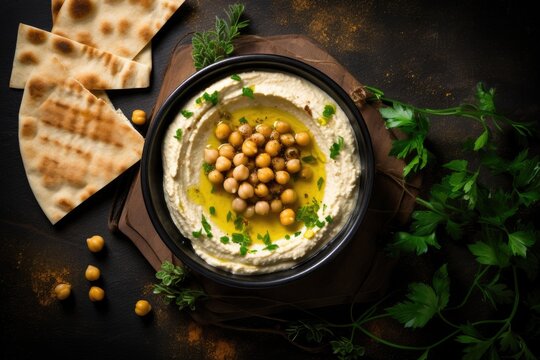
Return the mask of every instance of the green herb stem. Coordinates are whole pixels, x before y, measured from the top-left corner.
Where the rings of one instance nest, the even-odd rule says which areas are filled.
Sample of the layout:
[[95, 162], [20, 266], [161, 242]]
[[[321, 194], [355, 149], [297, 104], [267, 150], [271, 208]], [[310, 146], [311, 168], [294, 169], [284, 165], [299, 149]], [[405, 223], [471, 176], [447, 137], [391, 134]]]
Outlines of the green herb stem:
[[450, 307], [446, 309], [448, 310], [456, 310], [462, 307], [466, 304], [474, 289], [477, 287], [480, 280], [490, 268], [490, 266], [486, 266], [479, 274], [475, 276], [474, 280], [469, 289], [462, 302], [458, 305], [454, 307]]

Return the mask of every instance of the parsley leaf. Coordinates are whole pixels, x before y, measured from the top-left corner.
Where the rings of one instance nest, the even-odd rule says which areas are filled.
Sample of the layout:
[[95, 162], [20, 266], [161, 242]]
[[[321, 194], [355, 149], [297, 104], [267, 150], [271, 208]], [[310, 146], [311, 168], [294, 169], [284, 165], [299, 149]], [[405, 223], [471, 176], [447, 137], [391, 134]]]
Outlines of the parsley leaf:
[[230, 78], [233, 80], [237, 81], [241, 81], [241, 77], [237, 74], [232, 74]]
[[183, 130], [180, 128], [178, 128], [175, 133], [174, 138], [175, 138], [179, 141], [181, 141], [183, 134]]
[[274, 250], [278, 248], [278, 245], [271, 242], [270, 236], [268, 230], [263, 237], [259, 234], [257, 234], [257, 237], [258, 239], [263, 241], [263, 243], [267, 246], [263, 249], [266, 250]]
[[312, 228], [317, 225], [318, 220], [318, 210], [320, 209], [320, 205], [316, 199], [312, 199], [312, 205], [304, 205], [299, 208], [296, 215], [296, 221], [304, 222], [304, 225], [308, 228]]
[[324, 117], [328, 119], [332, 117], [335, 114], [336, 110], [335, 106], [329, 104], [324, 106], [324, 109], [322, 114], [323, 116]]
[[243, 87], [242, 90], [242, 96], [244, 96], [248, 97], [252, 99], [254, 99], [254, 94], [253, 90], [249, 87]]
[[224, 236], [220, 237], [220, 239], [221, 243], [226, 244], [228, 244], [230, 240], [228, 236]]
[[226, 221], [229, 222], [230, 222], [230, 221], [232, 218], [232, 212], [229, 210], [226, 216]]
[[204, 215], [200, 215], [202, 216], [201, 220], [202, 226], [208, 237], [211, 238], [213, 237], [213, 235], [211, 231], [211, 226], [206, 219]]
[[428, 246], [431, 246], [437, 249], [440, 249], [440, 245], [438, 243], [436, 239], [435, 232], [427, 235], [416, 235], [405, 232], [398, 232], [395, 237], [393, 242], [389, 245], [389, 249], [393, 252], [397, 251], [414, 252], [418, 255], [425, 254], [428, 250]]
[[193, 112], [183, 109], [182, 111], [181, 109], [181, 114], [186, 118], [190, 118], [193, 114]]
[[508, 234], [508, 242], [511, 251], [513, 255], [521, 256], [522, 257], [526, 257], [527, 249], [533, 245], [536, 241], [534, 233], [531, 231], [519, 231]]
[[318, 161], [317, 160], [313, 155], [307, 155], [309, 156], [302, 157], [301, 160], [306, 163], [310, 164], [314, 164]]
[[210, 206], [212, 207], [209, 207], [209, 212], [211, 215], [215, 215], [216, 214], [216, 210], [214, 206]]
[[215, 166], [211, 164], [209, 164], [205, 162], [203, 162], [202, 167], [204, 171], [205, 175], [207, 175], [216, 168], [215, 167]]
[[325, 180], [321, 177], [320, 176], [317, 182], [317, 186], [319, 191], [320, 191], [323, 185], [324, 181]]
[[414, 283], [410, 284], [407, 296], [408, 300], [397, 304], [387, 309], [387, 312], [406, 327], [416, 328], [425, 326], [430, 319], [438, 312], [447, 306], [449, 298], [449, 281], [447, 269], [447, 265], [445, 264], [435, 272], [432, 283], [433, 287], [423, 283]]
[[330, 148], [330, 158], [332, 159], [336, 159], [339, 154], [344, 147], [344, 141], [343, 137], [339, 136], [338, 137], [337, 142], [332, 144], [332, 145]]
[[240, 245], [240, 253], [243, 257], [247, 254], [248, 250], [248, 248], [251, 244], [251, 240], [247, 234], [243, 233], [233, 233], [232, 236], [232, 242]]
[[242, 124], [247, 124], [248, 122], [248, 121], [245, 117], [241, 117], [239, 120], [239, 123]]

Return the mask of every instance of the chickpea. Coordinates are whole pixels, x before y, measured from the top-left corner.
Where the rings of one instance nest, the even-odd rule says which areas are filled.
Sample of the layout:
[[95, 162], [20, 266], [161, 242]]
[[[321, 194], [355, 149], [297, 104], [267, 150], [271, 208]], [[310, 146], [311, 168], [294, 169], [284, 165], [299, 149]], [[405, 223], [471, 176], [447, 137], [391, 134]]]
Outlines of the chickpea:
[[283, 204], [285, 205], [292, 204], [296, 202], [298, 197], [296, 192], [292, 189], [287, 189], [282, 192], [280, 197]]
[[249, 183], [253, 185], [257, 185], [259, 182], [259, 180], [256, 172], [252, 172], [249, 177], [248, 180]]
[[100, 277], [100, 269], [92, 265], [88, 265], [88, 266], [85, 272], [85, 278], [89, 281], [95, 281], [99, 279]]
[[228, 143], [223, 143], [225, 144], [222, 144], [218, 147], [219, 155], [227, 158], [231, 160], [233, 159], [235, 154], [235, 150], [233, 146], [232, 145]]
[[268, 214], [270, 210], [270, 206], [267, 201], [258, 201], [255, 205], [255, 213], [259, 215], [266, 215]]
[[232, 201], [232, 209], [237, 213], [242, 213], [246, 210], [247, 206], [247, 202], [244, 199], [237, 197]]
[[254, 133], [250, 138], [251, 140], [257, 144], [257, 146], [260, 146], [264, 145], [266, 140], [264, 136], [263, 135], [259, 133]]
[[274, 171], [278, 171], [286, 169], [285, 168], [285, 161], [283, 158], [279, 157], [275, 157], [273, 158], [272, 159], [272, 166], [274, 170]]
[[284, 171], [277, 171], [275, 175], [276, 182], [282, 185], [284, 185], [288, 183], [290, 179], [290, 176], [288, 172]]
[[281, 144], [276, 140], [270, 140], [266, 143], [265, 148], [265, 150], [269, 155], [273, 157], [278, 155], [281, 149]]
[[213, 171], [209, 172], [208, 177], [209, 181], [213, 184], [222, 184], [224, 180], [224, 177], [222, 173], [217, 170], [211, 170]]
[[221, 122], [217, 124], [215, 131], [215, 136], [220, 140], [224, 140], [228, 138], [231, 133], [231, 129], [229, 125], [223, 122]]
[[259, 183], [255, 188], [254, 193], [259, 197], [264, 197], [268, 195], [269, 194], [269, 190], [267, 186], [265, 184], [261, 183]]
[[254, 189], [252, 185], [246, 182], [244, 182], [239, 186], [238, 191], [238, 196], [243, 199], [248, 199], [253, 197], [254, 195]]
[[104, 299], [105, 295], [105, 294], [104, 290], [100, 287], [96, 286], [92, 286], [89, 291], [89, 298], [92, 302], [101, 301]]
[[232, 164], [231, 160], [228, 158], [223, 156], [219, 156], [216, 161], [215, 167], [216, 169], [217, 170], [221, 172], [229, 170], [231, 168]]
[[224, 190], [228, 192], [229, 193], [234, 194], [238, 191], [239, 187], [238, 181], [234, 178], [231, 177], [224, 180], [223, 185]]
[[270, 204], [271, 212], [276, 213], [280, 213], [283, 208], [283, 206], [281, 200], [277, 199], [273, 199]]
[[209, 164], [215, 164], [216, 161], [219, 156], [219, 154], [218, 150], [210, 148], [206, 148], [204, 151], [204, 161]]
[[272, 128], [269, 126], [265, 124], [258, 124], [255, 129], [258, 133], [262, 134], [265, 138], [269, 138], [272, 132]]
[[235, 167], [233, 171], [233, 176], [237, 181], [241, 181], [245, 180], [249, 177], [250, 173], [248, 168], [244, 165], [240, 165], [236, 167]]
[[265, 168], [260, 168], [257, 170], [257, 174], [259, 181], [264, 182], [262, 183], [267, 183], [274, 179], [274, 172], [268, 167], [263, 167]]
[[255, 208], [252, 204], [252, 206], [248, 206], [245, 211], [243, 215], [246, 218], [250, 218], [254, 216], [255, 212]]
[[242, 145], [242, 152], [249, 157], [255, 156], [257, 153], [258, 149], [257, 148], [257, 144], [252, 140], [248, 139], [244, 141]]
[[312, 177], [313, 176], [313, 172], [311, 168], [309, 167], [302, 167], [302, 169], [300, 173], [300, 177], [305, 180], [310, 180]]
[[298, 159], [300, 156], [300, 151], [295, 147], [288, 147], [285, 151], [285, 157], [287, 160], [294, 159]]
[[281, 134], [283, 134], [287, 133], [291, 131], [291, 129], [290, 125], [286, 122], [279, 120], [274, 123], [274, 129], [277, 131]]
[[145, 111], [138, 109], [136, 111], [135, 109], [132, 113], [131, 119], [134, 124], [139, 125], [144, 125], [146, 122], [146, 115]]
[[272, 130], [272, 131], [269, 138], [271, 139], [269, 140], [279, 140], [281, 134], [277, 131], [276, 130]]
[[104, 246], [105, 242], [103, 237], [99, 235], [95, 235], [91, 237], [86, 239], [88, 249], [92, 252], [96, 253], [102, 250]]
[[301, 146], [306, 146], [310, 144], [311, 140], [309, 133], [305, 132], [299, 132], [295, 134], [295, 139], [297, 144]]
[[285, 133], [287, 134], [282, 134], [280, 137], [280, 141], [283, 145], [287, 146], [291, 146], [295, 144], [295, 139], [293, 135], [289, 133]]
[[241, 146], [243, 144], [244, 140], [243, 136], [242, 135], [239, 131], [234, 131], [229, 135], [228, 140], [228, 142], [233, 146], [237, 148]]
[[64, 300], [68, 298], [70, 296], [71, 292], [71, 285], [67, 283], [61, 283], [57, 285], [56, 285], [54, 289], [54, 292], [58, 300]]
[[249, 160], [249, 158], [243, 153], [237, 153], [233, 158], [233, 164], [236, 166], [243, 165], [247, 165]]
[[301, 164], [299, 159], [291, 159], [286, 162], [286, 168], [289, 173], [296, 173], [300, 171], [301, 169]]
[[148, 301], [146, 300], [138, 300], [135, 305], [135, 310], [134, 308], [135, 313], [139, 316], [144, 316], [148, 314], [151, 311], [152, 307]]
[[246, 165], [250, 172], [253, 172], [254, 171], [256, 166], [255, 165], [255, 161], [252, 159], [250, 159], [247, 164], [248, 165]]
[[267, 153], [262, 153], [258, 154], [255, 160], [255, 163], [257, 167], [261, 168], [270, 166], [271, 162], [271, 156]]
[[295, 212], [291, 209], [288, 208], [281, 211], [279, 218], [280, 216], [280, 223], [285, 226], [287, 226], [293, 224], [295, 221], [295, 216], [296, 216]]
[[243, 124], [238, 127], [238, 131], [242, 134], [244, 138], [246, 138], [252, 135], [253, 131], [252, 127], [248, 124]]

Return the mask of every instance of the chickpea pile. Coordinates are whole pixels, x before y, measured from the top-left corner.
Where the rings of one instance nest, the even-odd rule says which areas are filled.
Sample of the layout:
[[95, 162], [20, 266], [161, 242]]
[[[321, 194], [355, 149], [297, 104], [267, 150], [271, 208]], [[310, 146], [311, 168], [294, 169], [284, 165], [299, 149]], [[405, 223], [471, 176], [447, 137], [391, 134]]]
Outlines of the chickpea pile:
[[295, 190], [290, 187], [291, 174], [299, 174], [301, 179], [308, 180], [312, 178], [312, 170], [308, 167], [302, 167], [301, 160], [301, 148], [308, 146], [311, 142], [311, 136], [306, 132], [293, 132], [291, 126], [286, 122], [277, 120], [272, 126], [264, 124], [259, 124], [253, 127], [246, 122], [234, 129], [226, 122], [219, 122], [215, 129], [215, 136], [222, 142], [217, 149], [208, 147], [204, 150], [204, 161], [208, 164], [214, 165], [215, 169], [208, 173], [208, 180], [215, 185], [222, 185], [224, 190], [233, 195], [232, 208], [235, 212], [249, 218], [256, 214], [265, 216], [271, 213], [278, 214], [282, 225], [287, 226], [294, 223], [296, 214], [292, 208], [298, 200], [298, 196]]

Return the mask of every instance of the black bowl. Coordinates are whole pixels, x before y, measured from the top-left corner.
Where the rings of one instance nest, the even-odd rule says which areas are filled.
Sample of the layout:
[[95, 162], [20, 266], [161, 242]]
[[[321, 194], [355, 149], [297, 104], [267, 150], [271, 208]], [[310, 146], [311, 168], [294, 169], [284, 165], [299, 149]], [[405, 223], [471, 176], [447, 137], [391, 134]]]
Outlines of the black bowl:
[[[157, 112], [147, 134], [141, 162], [141, 178], [143, 197], [151, 220], [159, 236], [175, 255], [189, 268], [198, 273], [224, 285], [245, 288], [264, 288], [281, 285], [301, 278], [328, 262], [344, 249], [349, 241], [355, 234], [367, 210], [373, 186], [374, 169], [373, 152], [369, 133], [363, 118], [352, 100], [342, 88], [324, 73], [300, 61], [286, 57], [274, 55], [247, 55], [229, 58], [213, 64], [197, 72], [186, 80], [170, 95]], [[356, 205], [348, 221], [335, 238], [329, 241], [315, 253], [303, 260], [293, 268], [272, 273], [256, 275], [237, 275], [214, 267], [208, 264], [194, 252], [190, 240], [184, 237], [173, 222], [166, 205], [163, 190], [163, 174], [161, 148], [167, 128], [178, 113], [184, 102], [216, 81], [233, 74], [253, 70], [272, 71], [293, 74], [311, 82], [327, 93], [343, 110], [351, 123], [356, 138], [361, 164], [361, 172], [359, 182], [360, 189]]]

